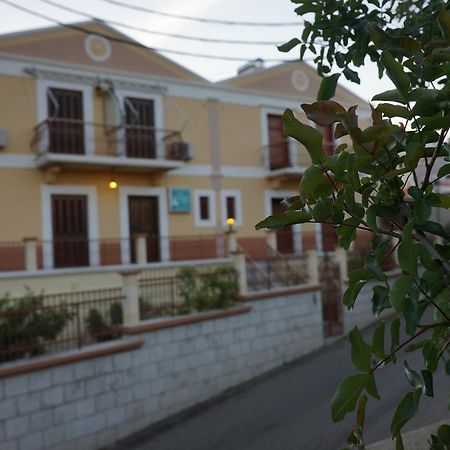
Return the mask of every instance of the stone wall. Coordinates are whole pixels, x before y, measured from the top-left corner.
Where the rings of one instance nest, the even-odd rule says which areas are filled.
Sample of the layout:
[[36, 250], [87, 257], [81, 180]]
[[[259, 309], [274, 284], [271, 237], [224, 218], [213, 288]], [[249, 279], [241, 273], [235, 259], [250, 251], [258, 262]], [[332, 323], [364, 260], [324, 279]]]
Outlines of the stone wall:
[[[221, 393], [227, 389], [323, 346], [323, 336], [320, 295], [316, 289], [303, 292], [287, 293], [249, 302], [252, 310], [240, 314], [152, 331], [145, 331], [145, 326], [156, 321], [141, 322], [132, 335], [120, 340], [139, 340], [142, 344], [139, 349], [66, 364], [0, 379], [0, 450], [57, 450], [92, 450], [100, 448], [187, 408]], [[94, 346], [99, 350], [117, 345], [113, 342]], [[7, 364], [12, 371], [23, 363]], [[48, 357], [38, 360], [45, 366]]]

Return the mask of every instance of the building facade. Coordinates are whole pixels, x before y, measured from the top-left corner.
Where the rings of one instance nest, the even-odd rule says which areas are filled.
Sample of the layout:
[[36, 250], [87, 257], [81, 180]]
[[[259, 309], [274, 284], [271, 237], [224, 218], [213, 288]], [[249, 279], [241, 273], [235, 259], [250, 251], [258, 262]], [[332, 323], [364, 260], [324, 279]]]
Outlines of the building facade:
[[[312, 69], [300, 61], [268, 68], [252, 67], [237, 77], [213, 84], [153, 51], [119, 42], [124, 36], [106, 25], [84, 23], [87, 33], [59, 27], [0, 36], [0, 194], [0, 271], [4, 274], [24, 270], [28, 264], [38, 271], [128, 265], [139, 261], [136, 237], [144, 236], [146, 263], [221, 257], [225, 255], [224, 235], [227, 218], [233, 218], [240, 245], [252, 253], [265, 245], [264, 233], [254, 231], [254, 225], [267, 215], [281, 210], [280, 200], [297, 193], [300, 176], [309, 161], [306, 149], [283, 136], [281, 115], [287, 107], [299, 112], [301, 103], [314, 101], [320, 80]], [[281, 232], [276, 238], [277, 249], [283, 253], [295, 253], [322, 246], [322, 231], [308, 225]], [[370, 111], [361, 99], [339, 86], [335, 98], [346, 107], [357, 104], [360, 117], [369, 117]], [[30, 249], [36, 253], [36, 261], [30, 263]]]

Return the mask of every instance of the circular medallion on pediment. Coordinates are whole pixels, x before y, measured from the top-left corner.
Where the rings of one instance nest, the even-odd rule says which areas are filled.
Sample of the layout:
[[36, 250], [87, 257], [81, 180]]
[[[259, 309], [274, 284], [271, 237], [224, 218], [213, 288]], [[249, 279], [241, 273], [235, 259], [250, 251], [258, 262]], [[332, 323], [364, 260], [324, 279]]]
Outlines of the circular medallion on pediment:
[[309, 85], [309, 80], [306, 74], [303, 70], [298, 69], [292, 72], [291, 79], [293, 85], [296, 90], [300, 92], [304, 92], [308, 89]]
[[97, 62], [104, 62], [108, 60], [111, 56], [112, 50], [110, 42], [104, 37], [92, 34], [87, 36], [84, 42], [85, 51], [89, 58]]

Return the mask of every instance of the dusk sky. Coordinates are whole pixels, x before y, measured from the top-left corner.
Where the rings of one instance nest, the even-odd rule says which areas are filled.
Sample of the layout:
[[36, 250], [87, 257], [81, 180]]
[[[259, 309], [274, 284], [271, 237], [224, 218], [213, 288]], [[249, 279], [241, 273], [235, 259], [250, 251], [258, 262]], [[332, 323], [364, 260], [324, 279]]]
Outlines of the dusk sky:
[[[72, 1], [64, 0], [55, 2], [62, 6], [78, 10], [86, 14], [106, 20], [118, 21], [134, 26], [156, 31], [211, 38], [277, 42], [282, 43], [301, 34], [302, 27], [301, 21], [294, 12], [295, 5], [288, 0], [199, 0], [195, 1], [179, 0], [152, 0], [151, 2], [142, 0], [123, 1], [130, 5], [141, 6], [163, 12], [191, 16], [235, 21], [280, 22], [295, 22], [299, 24], [282, 27], [267, 27], [231, 26], [183, 20], [141, 12], [111, 4], [106, 0], [84, 0]], [[238, 45], [190, 41], [117, 27], [120, 31], [149, 46], [159, 49], [168, 49], [223, 56], [244, 58], [249, 60], [257, 58], [274, 59], [292, 59], [296, 57], [295, 50], [286, 55], [279, 52], [274, 45]], [[183, 56], [162, 52], [166, 56], [185, 66], [212, 81], [216, 81], [234, 76], [238, 68], [243, 62], [212, 60], [189, 56]], [[5, 33], [53, 25], [49, 21], [18, 10], [0, 0], [0, 32]], [[376, 93], [389, 88], [390, 84], [389, 80], [378, 80], [376, 67], [372, 65], [360, 70], [361, 86], [342, 80], [342, 84], [363, 98], [368, 100]], [[88, 20], [81, 15], [69, 12], [40, 0], [8, 0], [8, 1], [63, 22], [74, 22]], [[267, 66], [275, 64], [271, 62]]]

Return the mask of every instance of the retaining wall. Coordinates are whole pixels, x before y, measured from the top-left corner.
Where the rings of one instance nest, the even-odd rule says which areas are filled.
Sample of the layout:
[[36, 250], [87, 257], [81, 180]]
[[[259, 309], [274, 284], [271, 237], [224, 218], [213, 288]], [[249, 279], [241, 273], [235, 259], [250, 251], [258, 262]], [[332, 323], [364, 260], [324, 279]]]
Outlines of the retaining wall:
[[[220, 393], [227, 389], [319, 348], [324, 344], [320, 294], [315, 286], [305, 289], [273, 293], [266, 298], [247, 297], [245, 306], [222, 312], [183, 317], [177, 321], [173, 319], [142, 322], [137, 327], [126, 329], [128, 336], [119, 341], [93, 346], [79, 352], [33, 360], [27, 373], [24, 362], [0, 366], [0, 450], [38, 450], [42, 449], [93, 450], [102, 447]], [[96, 358], [68, 362], [75, 357], [79, 359], [90, 351]], [[116, 354], [117, 345], [128, 345], [133, 348]]]

